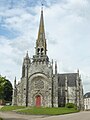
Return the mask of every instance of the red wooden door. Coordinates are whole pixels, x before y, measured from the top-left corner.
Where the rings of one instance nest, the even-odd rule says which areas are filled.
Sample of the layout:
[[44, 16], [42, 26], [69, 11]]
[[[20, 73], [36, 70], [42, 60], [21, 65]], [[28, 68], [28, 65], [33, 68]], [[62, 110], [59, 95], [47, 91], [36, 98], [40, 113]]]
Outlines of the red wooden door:
[[37, 96], [36, 97], [36, 107], [40, 107], [41, 105], [41, 96], [39, 95]]

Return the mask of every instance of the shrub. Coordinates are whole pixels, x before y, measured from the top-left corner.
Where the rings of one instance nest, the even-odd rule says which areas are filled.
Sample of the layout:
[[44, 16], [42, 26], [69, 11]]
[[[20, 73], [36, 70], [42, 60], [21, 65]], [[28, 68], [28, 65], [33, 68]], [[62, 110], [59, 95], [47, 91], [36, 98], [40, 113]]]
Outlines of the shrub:
[[66, 106], [68, 108], [75, 108], [76, 110], [76, 105], [72, 103], [67, 103]]
[[1, 117], [0, 120], [3, 120]]

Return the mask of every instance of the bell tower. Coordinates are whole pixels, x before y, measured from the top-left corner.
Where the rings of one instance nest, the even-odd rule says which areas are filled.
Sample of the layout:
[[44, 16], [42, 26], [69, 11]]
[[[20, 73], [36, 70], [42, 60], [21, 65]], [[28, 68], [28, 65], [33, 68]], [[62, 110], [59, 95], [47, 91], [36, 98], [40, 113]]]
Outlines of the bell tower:
[[33, 57], [33, 62], [46, 62], [46, 64], [49, 60], [47, 54], [47, 47], [45, 35], [44, 23], [43, 12], [43, 5], [41, 9], [41, 14], [39, 27], [37, 40], [36, 41], [35, 54]]

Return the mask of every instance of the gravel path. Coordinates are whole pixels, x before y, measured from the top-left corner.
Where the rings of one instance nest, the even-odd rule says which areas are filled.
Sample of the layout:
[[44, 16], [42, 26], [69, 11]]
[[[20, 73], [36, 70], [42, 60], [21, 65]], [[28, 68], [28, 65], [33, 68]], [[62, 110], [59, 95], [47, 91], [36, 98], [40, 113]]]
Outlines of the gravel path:
[[18, 114], [15, 112], [0, 112], [0, 117], [1, 117], [5, 120], [34, 120], [38, 118], [43, 118], [47, 116], [43, 115], [26, 115]]
[[40, 118], [38, 119], [37, 117], [37, 120], [90, 120], [90, 111], [84, 111], [82, 112], [76, 113], [64, 115], [53, 116], [44, 118]]

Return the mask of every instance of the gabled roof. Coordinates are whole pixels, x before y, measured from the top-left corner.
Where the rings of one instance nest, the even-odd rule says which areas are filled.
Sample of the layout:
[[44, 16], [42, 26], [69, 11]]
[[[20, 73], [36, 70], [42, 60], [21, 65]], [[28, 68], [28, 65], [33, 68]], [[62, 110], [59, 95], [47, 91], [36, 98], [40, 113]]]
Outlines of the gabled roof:
[[60, 86], [65, 86], [65, 77], [67, 77], [68, 86], [72, 87], [75, 86], [76, 86], [76, 81], [78, 73], [66, 73], [64, 74], [58, 74], [59, 87]]

